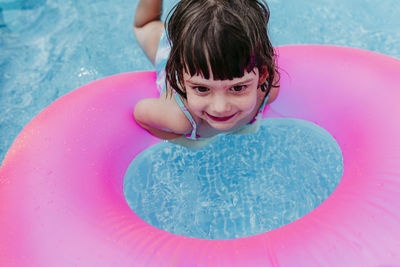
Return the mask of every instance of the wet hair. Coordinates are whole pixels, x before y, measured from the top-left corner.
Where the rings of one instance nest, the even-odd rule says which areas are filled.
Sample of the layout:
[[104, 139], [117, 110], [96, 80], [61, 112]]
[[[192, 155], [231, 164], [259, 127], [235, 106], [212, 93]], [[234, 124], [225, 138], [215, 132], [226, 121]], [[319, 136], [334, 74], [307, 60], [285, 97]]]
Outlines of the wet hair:
[[222, 80], [238, 78], [243, 76], [245, 71], [250, 72], [257, 66], [261, 76], [266, 70], [268, 73], [267, 82], [260, 87], [264, 90], [270, 91], [276, 75], [279, 75], [276, 69], [274, 50], [268, 36], [267, 29], [270, 13], [267, 4], [261, 0], [182, 0], [176, 4], [167, 17], [166, 30], [171, 46], [170, 56], [166, 65], [166, 82], [178, 93], [186, 99], [186, 93], [183, 76], [184, 70], [191, 75], [202, 75], [205, 79], [209, 79], [211, 70], [214, 80]]

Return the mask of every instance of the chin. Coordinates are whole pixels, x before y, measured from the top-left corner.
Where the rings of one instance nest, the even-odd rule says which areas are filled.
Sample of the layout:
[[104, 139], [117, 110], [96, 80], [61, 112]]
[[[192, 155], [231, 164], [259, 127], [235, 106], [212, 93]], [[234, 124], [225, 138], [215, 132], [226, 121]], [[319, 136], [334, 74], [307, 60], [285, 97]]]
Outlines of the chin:
[[232, 129], [235, 125], [220, 125], [210, 124], [210, 126], [217, 130], [224, 131], [228, 131]]
[[237, 120], [230, 122], [223, 122], [225, 123], [219, 122], [215, 122], [211, 120], [207, 120], [208, 124], [213, 128], [220, 131], [227, 131], [231, 130], [236, 126], [238, 122]]

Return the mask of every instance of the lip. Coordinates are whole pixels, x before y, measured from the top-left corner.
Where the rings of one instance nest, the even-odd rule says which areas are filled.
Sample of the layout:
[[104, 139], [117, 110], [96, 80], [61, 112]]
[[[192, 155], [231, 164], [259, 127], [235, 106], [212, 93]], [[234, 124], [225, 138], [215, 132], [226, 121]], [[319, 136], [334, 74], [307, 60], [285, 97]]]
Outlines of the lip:
[[221, 117], [217, 117], [213, 116], [208, 113], [205, 114], [212, 120], [218, 122], [224, 122], [228, 121], [234, 117], [234, 115], [235, 117], [237, 113], [234, 114], [229, 116]]

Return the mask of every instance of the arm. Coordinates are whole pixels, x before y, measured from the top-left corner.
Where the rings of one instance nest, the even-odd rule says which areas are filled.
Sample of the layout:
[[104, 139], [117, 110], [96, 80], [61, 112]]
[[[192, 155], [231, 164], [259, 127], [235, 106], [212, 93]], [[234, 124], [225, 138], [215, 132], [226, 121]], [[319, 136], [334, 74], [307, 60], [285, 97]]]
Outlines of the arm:
[[134, 114], [135, 119], [138, 124], [155, 136], [162, 139], [168, 140], [177, 138], [191, 131], [192, 127], [190, 123], [176, 102], [174, 98], [170, 97], [166, 97], [165, 92], [158, 98], [144, 99], [137, 103], [135, 107]]
[[164, 29], [164, 24], [161, 20], [162, 8], [162, 0], [140, 0], [138, 5], [136, 9], [133, 28], [137, 41], [144, 52], [149, 59], [154, 65], [158, 44], [162, 33]]

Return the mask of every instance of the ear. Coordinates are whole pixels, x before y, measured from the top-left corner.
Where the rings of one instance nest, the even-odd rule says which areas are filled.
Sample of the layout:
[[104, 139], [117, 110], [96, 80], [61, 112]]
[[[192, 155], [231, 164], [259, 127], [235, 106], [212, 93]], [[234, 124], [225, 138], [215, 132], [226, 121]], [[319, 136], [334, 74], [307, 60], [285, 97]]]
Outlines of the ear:
[[265, 82], [267, 79], [269, 75], [268, 71], [266, 67], [263, 67], [259, 69], [259, 84], [261, 84], [265, 83]]

